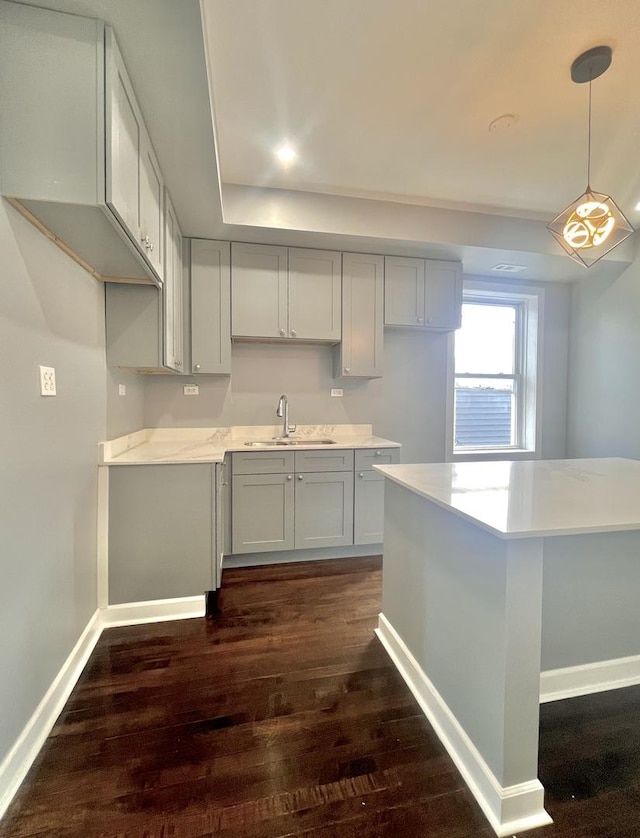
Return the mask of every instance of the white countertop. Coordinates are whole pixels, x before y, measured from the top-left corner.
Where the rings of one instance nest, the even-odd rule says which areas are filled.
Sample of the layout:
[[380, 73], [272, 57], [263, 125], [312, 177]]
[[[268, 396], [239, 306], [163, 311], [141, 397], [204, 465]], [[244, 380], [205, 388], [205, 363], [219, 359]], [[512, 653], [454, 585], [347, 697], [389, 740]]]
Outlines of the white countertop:
[[101, 444], [101, 465], [125, 465], [211, 463], [222, 462], [226, 453], [231, 451], [298, 450], [329, 450], [352, 448], [400, 447], [399, 443], [373, 436], [371, 425], [314, 425], [298, 426], [291, 438], [296, 440], [331, 439], [336, 443], [331, 445], [319, 445], [307, 444], [285, 447], [247, 447], [246, 442], [258, 440], [268, 440], [281, 434], [282, 425], [272, 426], [237, 426], [226, 428], [180, 428], [146, 429]]
[[502, 538], [542, 537], [640, 529], [640, 461], [616, 458], [562, 460], [478, 462], [373, 466], [386, 477]]

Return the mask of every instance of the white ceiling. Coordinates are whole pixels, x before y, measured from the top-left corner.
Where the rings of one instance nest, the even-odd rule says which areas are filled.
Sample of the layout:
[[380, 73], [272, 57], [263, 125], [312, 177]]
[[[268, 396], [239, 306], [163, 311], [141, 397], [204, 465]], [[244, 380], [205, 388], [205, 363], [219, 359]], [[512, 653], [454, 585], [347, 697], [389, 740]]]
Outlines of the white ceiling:
[[[203, 0], [212, 25], [209, 30], [212, 79], [222, 180], [229, 183], [267, 186], [486, 211], [549, 219], [584, 190], [586, 183], [588, 85], [577, 85], [570, 80], [570, 62], [585, 49], [603, 43], [613, 46], [614, 59], [610, 70], [593, 84], [593, 187], [612, 193], [625, 211], [639, 220], [640, 168], [637, 164], [640, 110], [636, 105], [640, 43], [640, 3], [636, 0], [452, 0], [443, 3], [418, 0]], [[273, 151], [287, 137], [299, 150], [299, 163], [285, 168], [274, 160]], [[505, 113], [518, 115], [512, 128], [489, 132], [490, 122]]]
[[[578, 53], [601, 42], [613, 46], [613, 64], [593, 85], [592, 187], [611, 193], [639, 228], [640, 174], [635, 138], [640, 138], [640, 107], [636, 103], [636, 57], [640, 52], [640, 3], [636, 0], [455, 0], [436, 3], [419, 0], [54, 0], [22, 0], [64, 11], [101, 18], [114, 27], [185, 235], [462, 259], [466, 273], [489, 274], [498, 261], [527, 266], [519, 278], [573, 280], [603, 273], [615, 278], [635, 256], [635, 242], [625, 243], [588, 273], [565, 256], [545, 229], [545, 222], [583, 191], [586, 179], [587, 88], [570, 82], [569, 66]], [[284, 170], [275, 164], [273, 149], [285, 137], [299, 146], [299, 163]], [[505, 113], [518, 114], [514, 127], [490, 134], [489, 122]]]

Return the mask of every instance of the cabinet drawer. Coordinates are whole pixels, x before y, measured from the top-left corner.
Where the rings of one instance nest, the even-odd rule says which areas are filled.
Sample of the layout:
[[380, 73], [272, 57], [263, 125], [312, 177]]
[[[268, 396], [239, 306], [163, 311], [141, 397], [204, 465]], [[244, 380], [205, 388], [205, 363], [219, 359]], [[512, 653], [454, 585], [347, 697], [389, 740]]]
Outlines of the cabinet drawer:
[[349, 471], [353, 470], [354, 464], [354, 452], [350, 449], [343, 450], [321, 450], [295, 451], [295, 471], [299, 473], [302, 472], [326, 472]]
[[294, 473], [294, 451], [281, 451], [235, 452], [232, 457], [232, 474], [261, 474]]
[[379, 448], [375, 449], [359, 449], [355, 451], [355, 471], [371, 469], [373, 465], [383, 465], [396, 463], [400, 462], [400, 448]]

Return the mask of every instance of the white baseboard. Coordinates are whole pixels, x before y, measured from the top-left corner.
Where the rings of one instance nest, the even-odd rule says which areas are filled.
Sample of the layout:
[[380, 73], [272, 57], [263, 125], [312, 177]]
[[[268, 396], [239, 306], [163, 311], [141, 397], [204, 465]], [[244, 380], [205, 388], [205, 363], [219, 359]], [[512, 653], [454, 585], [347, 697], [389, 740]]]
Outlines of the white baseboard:
[[205, 616], [205, 598], [203, 594], [198, 596], [110, 605], [102, 611], [102, 618], [105, 628], [140, 624], [201, 617]]
[[543, 703], [626, 687], [640, 684], [640, 655], [545, 671], [541, 672], [540, 695], [540, 702]]
[[507, 787], [501, 785], [447, 705], [384, 614], [380, 614], [376, 633], [475, 797], [492, 827], [498, 836], [511, 836], [516, 833], [548, 824], [553, 821], [544, 809], [544, 789], [537, 779]]
[[0, 819], [5, 812], [50, 732], [79, 678], [102, 632], [102, 623], [100, 610], [96, 610], [70, 654], [43, 698], [24, 728], [14, 745], [0, 765]]

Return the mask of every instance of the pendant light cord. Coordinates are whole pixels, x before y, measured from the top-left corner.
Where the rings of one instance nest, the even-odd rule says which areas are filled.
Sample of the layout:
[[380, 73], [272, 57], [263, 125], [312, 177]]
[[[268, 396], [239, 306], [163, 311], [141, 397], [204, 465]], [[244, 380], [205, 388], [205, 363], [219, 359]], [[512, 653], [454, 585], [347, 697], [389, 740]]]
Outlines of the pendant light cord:
[[591, 95], [592, 79], [590, 75], [589, 82], [588, 109], [588, 150], [587, 183], [587, 191], [591, 192], [590, 179], [590, 170], [591, 148], [591, 143], [592, 101]]

